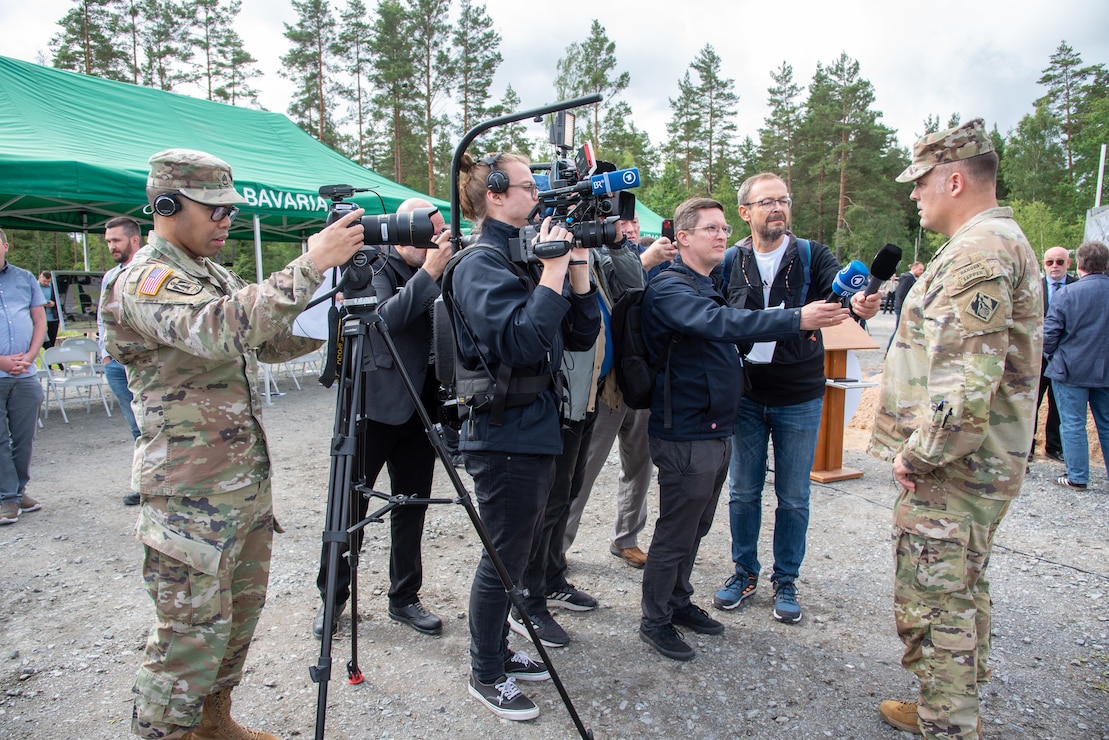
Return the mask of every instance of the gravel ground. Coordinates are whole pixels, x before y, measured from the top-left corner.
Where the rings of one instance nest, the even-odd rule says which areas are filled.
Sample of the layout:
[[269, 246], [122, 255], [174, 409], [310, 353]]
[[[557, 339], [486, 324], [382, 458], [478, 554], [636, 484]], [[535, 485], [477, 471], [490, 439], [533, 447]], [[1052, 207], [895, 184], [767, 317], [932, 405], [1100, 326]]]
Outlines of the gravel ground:
[[[864, 455], [872, 393], [847, 434], [844, 465], [864, 470], [864, 478], [813, 487], [808, 553], [798, 586], [805, 619], [793, 627], [773, 621], [768, 583], [735, 612], [715, 612], [728, 628], [718, 637], [692, 635], [698, 655], [690, 664], [667, 660], [637, 639], [641, 571], [627, 567], [607, 552], [618, 463], [611, 458], [586, 510], [577, 544], [569, 554], [572, 581], [601, 600], [595, 613], [555, 613], [573, 639], [569, 647], [548, 651], [583, 722], [599, 738], [908, 738], [881, 723], [875, 707], [882, 698], [913, 698], [916, 679], [899, 666], [900, 646], [893, 627], [890, 522], [894, 491], [887, 466]], [[8, 572], [0, 584], [0, 738], [125, 738], [130, 730], [130, 689], [153, 612], [140, 578], [140, 545], [130, 536], [136, 513], [119, 502], [128, 485], [130, 444], [123, 420], [76, 408], [67, 426], [53, 410], [37, 438], [31, 492], [45, 507], [0, 530], [0, 558]], [[983, 690], [985, 735], [990, 738], [1109, 738], [1109, 619], [1104, 608], [1109, 581], [1106, 535], [1107, 484], [1103, 467], [1095, 467], [1090, 491], [1078, 493], [1051, 484], [1063, 466], [1038, 458], [997, 538], [991, 571], [995, 604], [993, 682]], [[476, 704], [467, 694], [468, 638], [465, 617], [469, 585], [481, 548], [462, 506], [432, 506], [426, 523], [424, 603], [447, 622], [442, 638], [427, 637], [387, 619], [388, 529], [370, 524], [361, 567], [359, 662], [367, 680], [348, 686], [343, 668], [350, 655], [351, 620], [344, 614], [333, 653], [337, 665], [328, 689], [327, 738], [572, 738], [578, 734], [552, 683], [524, 685], [543, 712], [527, 724], [501, 721]], [[284, 738], [315, 736], [317, 689], [307, 670], [320, 656], [309, 626], [318, 604], [314, 583], [325, 507], [334, 394], [311, 382], [278, 398], [266, 412], [275, 455], [275, 499], [285, 534], [276, 536], [270, 592], [234, 711], [246, 723]], [[694, 571], [695, 601], [705, 608], [731, 568], [725, 494]], [[866, 376], [881, 371], [881, 350], [860, 353]], [[772, 496], [764, 511], [763, 562], [769, 561]], [[883, 347], [893, 319], [881, 314], [871, 325]], [[439, 471], [436, 495], [451, 496], [448, 478]], [[654, 512], [640, 544], [648, 546]]]

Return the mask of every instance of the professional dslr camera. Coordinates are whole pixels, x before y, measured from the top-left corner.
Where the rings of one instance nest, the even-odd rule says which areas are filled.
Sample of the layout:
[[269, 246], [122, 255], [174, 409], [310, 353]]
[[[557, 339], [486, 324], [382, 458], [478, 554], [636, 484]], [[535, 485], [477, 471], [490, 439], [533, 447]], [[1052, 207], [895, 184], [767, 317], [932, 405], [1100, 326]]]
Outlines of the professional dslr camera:
[[[597, 160], [588, 141], [579, 149], [574, 160], [566, 156], [574, 147], [574, 114], [560, 110], [549, 129], [549, 141], [557, 149], [553, 162], [531, 165], [539, 186], [538, 201], [529, 217], [530, 224], [521, 229], [520, 238], [510, 243], [511, 256], [515, 261], [528, 262], [562, 256], [572, 247], [599, 248], [618, 244], [623, 240], [615, 225], [618, 220], [631, 220], [635, 215], [635, 196], [625, 190], [641, 184], [637, 167], [617, 171], [613, 164]], [[573, 244], [561, 242], [535, 243], [541, 221], [550, 215], [552, 226], [560, 225], [571, 231]]]
[[[363, 215], [360, 221], [364, 228], [364, 246], [342, 268], [341, 289], [347, 302], [356, 302], [373, 295], [372, 283], [373, 273], [372, 265], [381, 254], [377, 247], [381, 245], [409, 245], [422, 248], [436, 248], [437, 244], [433, 240], [436, 230], [430, 218], [439, 210], [433, 207], [416, 208], [412, 212], [376, 215]], [[332, 202], [326, 220], [328, 226], [345, 215], [361, 207], [357, 204], [344, 201], [356, 192], [373, 192], [368, 189], [355, 188], [349, 185], [330, 185], [320, 187], [318, 191], [321, 197], [328, 197]]]

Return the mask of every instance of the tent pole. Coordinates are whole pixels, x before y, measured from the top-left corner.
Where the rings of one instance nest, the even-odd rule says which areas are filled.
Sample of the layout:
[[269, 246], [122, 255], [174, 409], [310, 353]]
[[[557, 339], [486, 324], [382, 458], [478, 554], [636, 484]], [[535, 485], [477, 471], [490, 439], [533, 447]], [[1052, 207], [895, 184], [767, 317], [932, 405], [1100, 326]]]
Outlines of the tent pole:
[[87, 213], [82, 213], [82, 241], [83, 249], [84, 271], [89, 272], [88, 226], [88, 217]]
[[[260, 219], [258, 214], [254, 214], [253, 219], [254, 241], [256, 265], [256, 281], [259, 285], [263, 280], [263, 273], [261, 243], [260, 228]], [[271, 381], [271, 370], [269, 364], [263, 363], [264, 387], [264, 391], [265, 405], [272, 405], [272, 400], [270, 391]]]

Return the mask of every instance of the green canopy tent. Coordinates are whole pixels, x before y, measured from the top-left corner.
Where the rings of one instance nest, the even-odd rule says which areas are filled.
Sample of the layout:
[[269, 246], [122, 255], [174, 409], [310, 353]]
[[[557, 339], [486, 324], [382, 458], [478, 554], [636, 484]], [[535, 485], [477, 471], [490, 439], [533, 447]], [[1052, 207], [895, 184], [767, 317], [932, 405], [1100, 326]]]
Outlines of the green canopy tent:
[[449, 203], [425, 196], [366, 169], [321, 144], [281, 114], [238, 107], [40, 66], [0, 56], [0, 227], [77, 232], [99, 231], [112, 216], [127, 215], [149, 224], [142, 211], [147, 202], [145, 190], [149, 156], [162, 149], [179, 147], [207, 151], [231, 164], [237, 188], [249, 201], [231, 230], [231, 238], [254, 240], [258, 251], [262, 241], [300, 241], [323, 226], [330, 202], [318, 195], [319, 186], [340, 183], [374, 190], [351, 198], [371, 214], [392, 213], [404, 199], [422, 196], [438, 206], [449, 223]]
[[659, 215], [637, 200], [636, 203], [636, 213], [640, 222], [640, 231], [642, 235], [649, 235], [657, 238], [661, 236], [661, 224], [663, 217]]

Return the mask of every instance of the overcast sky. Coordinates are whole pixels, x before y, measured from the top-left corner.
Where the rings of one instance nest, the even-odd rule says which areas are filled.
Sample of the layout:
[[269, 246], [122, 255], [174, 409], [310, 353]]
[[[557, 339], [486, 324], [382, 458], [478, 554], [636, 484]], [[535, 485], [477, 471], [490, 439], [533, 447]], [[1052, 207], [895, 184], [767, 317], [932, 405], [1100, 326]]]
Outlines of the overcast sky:
[[[1007, 135], [1044, 91], [1036, 82], [1061, 41], [1065, 40], [1089, 63], [1109, 63], [1109, 3], [1104, 0], [1056, 0], [1046, 3], [1004, 0], [908, 2], [864, 0], [768, 2], [742, 0], [612, 1], [604, 4], [511, 0], [487, 0], [486, 7], [502, 37], [501, 52], [504, 59], [493, 85], [497, 100], [509, 83], [516, 89], [526, 110], [555, 101], [553, 84], [557, 62], [570, 42], [585, 40], [595, 16], [615, 43], [619, 70], [631, 73], [631, 85], [622, 95], [632, 107], [638, 128], [648, 131], [654, 144], [662, 142], [670, 115], [668, 99], [677, 95], [677, 83], [703, 46], [711, 44], [722, 61], [722, 75], [734, 79], [739, 101], [737, 124], [740, 135], [754, 138], [765, 117], [770, 75], [784, 60], [793, 67], [795, 82], [807, 87], [818, 62], [829, 66], [843, 51], [860, 63], [860, 75], [874, 85], [875, 107], [907, 148], [923, 130], [923, 120], [931, 113], [944, 121], [955, 111], [965, 120], [978, 115]], [[244, 0], [235, 25], [265, 76], [253, 82], [261, 90], [260, 101], [268, 110], [286, 112], [292, 85], [278, 74], [280, 56], [289, 50], [283, 23], [295, 22], [295, 12], [288, 0]], [[30, 61], [49, 56], [49, 42], [73, 0], [0, 0], [1, 54]], [[127, 111], [105, 112], [125, 120]]]

